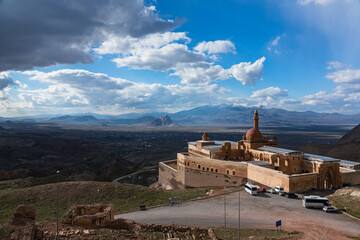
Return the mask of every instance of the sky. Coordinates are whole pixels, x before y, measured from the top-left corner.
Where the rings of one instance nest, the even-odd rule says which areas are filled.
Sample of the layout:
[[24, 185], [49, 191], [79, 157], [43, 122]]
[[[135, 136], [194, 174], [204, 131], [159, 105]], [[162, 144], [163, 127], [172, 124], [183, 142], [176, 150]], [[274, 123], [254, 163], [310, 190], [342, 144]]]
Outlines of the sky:
[[360, 0], [209, 0], [205, 1], [183, 0], [99, 0], [95, 1], [81, 0], [0, 0], [0, 117], [91, 113], [115, 115], [130, 113], [175, 112], [205, 105], [227, 104], [237, 106], [276, 108], [298, 111], [330, 112], [350, 114], [360, 113]]

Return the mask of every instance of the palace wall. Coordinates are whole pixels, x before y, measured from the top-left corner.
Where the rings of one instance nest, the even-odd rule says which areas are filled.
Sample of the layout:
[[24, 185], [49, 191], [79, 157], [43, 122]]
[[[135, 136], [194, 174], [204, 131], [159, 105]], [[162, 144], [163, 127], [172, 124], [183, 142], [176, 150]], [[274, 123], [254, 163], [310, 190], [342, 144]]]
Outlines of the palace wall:
[[340, 172], [341, 178], [341, 182], [342, 184], [347, 183], [352, 183], [350, 184], [355, 185], [360, 184], [360, 171], [358, 170], [347, 170], [349, 171], [344, 171]]
[[212, 173], [217, 174], [229, 175], [234, 176], [241, 178], [247, 178], [247, 163], [243, 162], [227, 161], [212, 159], [197, 157], [193, 155], [186, 153], [178, 153], [177, 158], [178, 156], [178, 171], [180, 166], [187, 169], [191, 169], [199, 171], [203, 171]]
[[318, 174], [316, 173], [304, 173], [302, 174], [296, 174], [290, 175], [288, 176], [289, 180], [289, 191], [294, 192], [300, 192], [308, 190], [312, 188], [316, 188], [317, 186], [317, 182]]
[[172, 168], [167, 164], [176, 164], [177, 160], [172, 160], [170, 161], [160, 162], [159, 165], [159, 173], [158, 182], [164, 186], [170, 186], [174, 189], [180, 189], [184, 188], [184, 176], [180, 176], [182, 175], [178, 173], [177, 169]]
[[289, 180], [287, 175], [283, 174], [279, 171], [254, 165], [252, 164], [248, 164], [248, 178], [250, 181], [254, 181], [261, 184], [268, 186], [272, 188], [275, 188], [275, 186], [283, 186], [285, 190], [285, 191], [289, 191]]
[[285, 191], [295, 192], [299, 192], [307, 190], [317, 186], [317, 174], [315, 173], [296, 174], [292, 175], [283, 174], [281, 171], [274, 170], [269, 168], [266, 168], [250, 164], [248, 166], [248, 178], [250, 181], [254, 181], [261, 184], [274, 188], [277, 186], [283, 186]]
[[244, 184], [247, 182], [247, 178], [243, 178], [235, 176], [216, 173], [212, 173], [191, 169], [187, 169], [183, 168], [184, 173], [185, 177], [185, 187], [187, 188], [210, 187], [230, 187], [239, 186]]

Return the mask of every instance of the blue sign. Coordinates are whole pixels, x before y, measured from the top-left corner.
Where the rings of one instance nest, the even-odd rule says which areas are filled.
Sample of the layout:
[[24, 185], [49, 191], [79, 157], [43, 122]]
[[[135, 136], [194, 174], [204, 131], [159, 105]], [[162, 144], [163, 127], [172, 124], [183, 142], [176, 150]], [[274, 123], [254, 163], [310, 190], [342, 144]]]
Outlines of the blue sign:
[[281, 220], [277, 221], [276, 222], [276, 227], [282, 226], [281, 225]]

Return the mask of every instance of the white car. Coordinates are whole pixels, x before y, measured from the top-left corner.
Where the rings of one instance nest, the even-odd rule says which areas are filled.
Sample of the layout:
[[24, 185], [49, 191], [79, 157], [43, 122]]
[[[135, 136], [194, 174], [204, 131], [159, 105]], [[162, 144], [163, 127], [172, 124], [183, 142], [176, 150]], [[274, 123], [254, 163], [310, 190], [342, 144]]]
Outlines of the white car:
[[328, 212], [337, 212], [338, 210], [338, 209], [331, 206], [324, 206], [323, 209], [323, 211]]
[[276, 190], [275, 189], [271, 189], [268, 191], [272, 194], [276, 194]]
[[276, 186], [275, 189], [276, 192], [279, 193], [284, 192], [284, 188], [281, 186]]

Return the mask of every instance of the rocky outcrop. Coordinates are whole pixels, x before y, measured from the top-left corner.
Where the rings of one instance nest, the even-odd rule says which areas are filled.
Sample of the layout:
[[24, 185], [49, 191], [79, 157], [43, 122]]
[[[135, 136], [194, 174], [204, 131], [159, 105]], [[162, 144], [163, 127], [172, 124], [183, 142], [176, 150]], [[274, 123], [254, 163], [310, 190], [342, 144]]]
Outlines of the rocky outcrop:
[[27, 222], [31, 222], [33, 223], [35, 222], [36, 212], [35, 207], [31, 206], [19, 205], [16, 210], [14, 214], [13, 218], [10, 224], [12, 225], [21, 226], [25, 226]]

